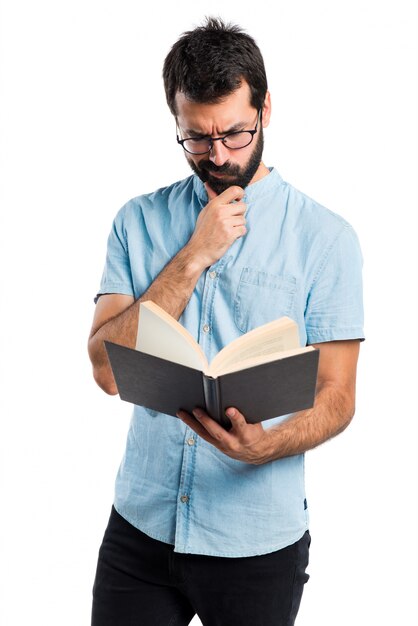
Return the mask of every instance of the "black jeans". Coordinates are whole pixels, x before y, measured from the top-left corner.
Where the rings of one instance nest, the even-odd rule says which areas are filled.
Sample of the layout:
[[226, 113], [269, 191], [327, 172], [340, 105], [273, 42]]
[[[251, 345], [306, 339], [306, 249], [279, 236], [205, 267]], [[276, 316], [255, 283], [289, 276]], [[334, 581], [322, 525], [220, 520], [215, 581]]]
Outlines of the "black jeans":
[[92, 626], [186, 626], [197, 613], [204, 626], [293, 626], [299, 607], [304, 584], [310, 578], [305, 572], [308, 562], [310, 536], [308, 530], [299, 541], [281, 550], [261, 556], [232, 558], [175, 553], [172, 546], [152, 539], [131, 525], [113, 508], [100, 550], [93, 592]]

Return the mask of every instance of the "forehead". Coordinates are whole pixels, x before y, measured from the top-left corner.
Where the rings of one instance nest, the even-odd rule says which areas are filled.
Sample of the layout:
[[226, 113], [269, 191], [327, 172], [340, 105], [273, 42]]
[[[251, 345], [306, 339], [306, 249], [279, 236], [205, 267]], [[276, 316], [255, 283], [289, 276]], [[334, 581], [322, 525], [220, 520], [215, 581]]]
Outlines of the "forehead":
[[231, 94], [222, 99], [220, 102], [210, 104], [204, 103], [199, 103], [188, 100], [183, 92], [177, 92], [176, 97], [177, 121], [180, 127], [185, 130], [193, 130], [205, 133], [210, 134], [215, 130], [219, 132], [227, 130], [233, 126], [240, 122], [245, 123], [249, 121], [254, 115], [255, 110], [250, 101], [251, 95], [249, 87], [247, 83], [243, 81], [242, 85]]

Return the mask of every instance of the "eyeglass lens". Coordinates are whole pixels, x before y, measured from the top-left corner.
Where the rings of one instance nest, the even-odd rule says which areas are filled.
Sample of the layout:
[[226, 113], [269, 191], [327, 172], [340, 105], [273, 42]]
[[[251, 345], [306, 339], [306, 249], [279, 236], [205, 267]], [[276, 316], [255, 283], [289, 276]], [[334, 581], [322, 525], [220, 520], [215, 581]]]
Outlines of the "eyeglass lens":
[[[242, 132], [232, 133], [226, 136], [221, 139], [222, 143], [229, 149], [239, 149], [245, 147], [250, 144], [253, 138], [252, 133], [243, 130]], [[182, 143], [185, 149], [190, 152], [196, 154], [209, 152], [213, 142], [207, 138], [188, 138]]]

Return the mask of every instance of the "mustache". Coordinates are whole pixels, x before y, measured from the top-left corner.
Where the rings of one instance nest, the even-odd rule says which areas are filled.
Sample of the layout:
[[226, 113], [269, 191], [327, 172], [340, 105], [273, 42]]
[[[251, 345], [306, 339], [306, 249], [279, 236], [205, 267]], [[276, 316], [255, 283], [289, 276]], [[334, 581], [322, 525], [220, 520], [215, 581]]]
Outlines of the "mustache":
[[211, 161], [207, 160], [208, 161], [201, 161], [199, 164], [199, 169], [206, 172], [227, 173], [233, 175], [237, 175], [240, 171], [239, 166], [230, 164], [228, 161], [220, 166], [218, 166]]

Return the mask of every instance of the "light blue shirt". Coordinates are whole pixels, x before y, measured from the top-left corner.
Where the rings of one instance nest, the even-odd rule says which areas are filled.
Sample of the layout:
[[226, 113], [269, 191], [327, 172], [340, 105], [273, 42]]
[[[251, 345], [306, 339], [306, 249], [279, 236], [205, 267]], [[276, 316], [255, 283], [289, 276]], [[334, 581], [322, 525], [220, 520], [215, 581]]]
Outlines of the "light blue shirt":
[[[251, 329], [285, 315], [298, 322], [301, 345], [337, 340], [363, 339], [362, 256], [355, 232], [343, 218], [319, 205], [284, 181], [274, 168], [269, 174], [245, 189], [247, 234], [233, 243], [224, 256], [202, 274], [179, 321], [192, 333], [210, 360], [227, 344]], [[308, 513], [304, 483], [304, 455], [298, 455], [257, 466], [231, 459], [203, 440], [176, 418], [134, 405], [125, 453], [116, 480], [114, 507], [125, 519], [152, 538], [174, 545], [177, 552], [233, 557], [250, 556], [272, 552], [298, 541], [308, 527]], [[198, 214], [208, 201], [204, 186], [197, 176], [193, 175], [184, 180], [129, 201], [117, 214], [108, 241], [107, 256], [99, 293], [120, 293], [139, 298], [192, 235]], [[263, 423], [267, 428], [287, 418], [283, 416]]]

